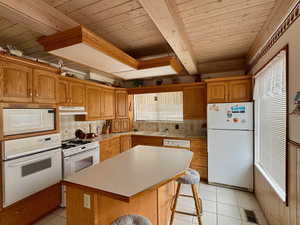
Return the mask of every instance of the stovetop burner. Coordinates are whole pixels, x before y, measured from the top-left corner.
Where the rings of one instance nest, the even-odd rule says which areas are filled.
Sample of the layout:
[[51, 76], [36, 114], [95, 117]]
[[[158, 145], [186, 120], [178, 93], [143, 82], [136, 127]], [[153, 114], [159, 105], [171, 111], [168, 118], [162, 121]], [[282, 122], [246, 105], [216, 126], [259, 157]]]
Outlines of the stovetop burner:
[[69, 142], [73, 144], [75, 144], [79, 145], [91, 143], [91, 141], [77, 140], [70, 140]]
[[82, 145], [88, 144], [92, 142], [90, 141], [82, 140], [72, 139], [70, 140], [64, 141], [62, 144], [62, 149], [67, 149], [75, 147]]

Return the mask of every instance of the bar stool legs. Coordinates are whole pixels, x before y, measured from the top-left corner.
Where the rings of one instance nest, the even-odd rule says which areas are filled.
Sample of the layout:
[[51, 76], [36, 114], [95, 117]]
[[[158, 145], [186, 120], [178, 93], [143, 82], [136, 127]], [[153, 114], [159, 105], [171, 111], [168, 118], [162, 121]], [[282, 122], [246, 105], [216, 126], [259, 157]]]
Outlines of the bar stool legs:
[[[174, 217], [175, 213], [183, 214], [185, 215], [196, 216], [198, 220], [199, 225], [202, 225], [202, 218], [201, 220], [202, 212], [202, 201], [199, 197], [198, 193], [197, 186], [196, 184], [191, 184], [191, 188], [192, 190], [193, 196], [186, 195], [184, 194], [180, 194], [180, 191], [181, 183], [178, 183], [177, 189], [176, 192], [174, 199], [173, 205], [171, 209], [172, 212], [170, 221], [170, 225], [172, 225], [174, 220]], [[179, 197], [189, 197], [194, 199], [195, 206], [196, 210], [196, 214], [187, 212], [177, 211], [176, 208], [177, 202]]]
[[170, 225], [174, 224], [173, 223], [175, 213], [176, 209], [177, 202], [180, 195], [180, 191], [181, 183], [178, 183], [177, 186], [176, 193], [174, 197], [174, 200], [173, 205], [171, 209], [172, 212], [170, 220]]
[[191, 187], [192, 188], [193, 196], [195, 204], [196, 212], [198, 220], [199, 225], [202, 225], [202, 219], [201, 221], [202, 211], [202, 201], [199, 197], [197, 188], [196, 184], [192, 184]]

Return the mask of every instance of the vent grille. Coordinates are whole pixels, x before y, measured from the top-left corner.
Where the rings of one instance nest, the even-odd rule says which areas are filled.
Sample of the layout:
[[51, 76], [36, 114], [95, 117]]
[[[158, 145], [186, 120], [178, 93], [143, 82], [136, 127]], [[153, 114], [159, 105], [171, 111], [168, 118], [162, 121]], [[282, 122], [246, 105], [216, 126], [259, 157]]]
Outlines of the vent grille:
[[258, 224], [258, 222], [254, 211], [250, 210], [244, 209], [245, 215], [246, 213], [247, 220], [248, 222]]

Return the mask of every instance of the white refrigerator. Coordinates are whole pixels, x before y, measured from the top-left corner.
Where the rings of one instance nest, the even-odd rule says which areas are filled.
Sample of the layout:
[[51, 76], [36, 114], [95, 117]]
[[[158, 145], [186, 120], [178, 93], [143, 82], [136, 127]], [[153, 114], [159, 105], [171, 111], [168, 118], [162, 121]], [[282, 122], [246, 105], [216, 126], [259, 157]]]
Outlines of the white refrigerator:
[[253, 188], [253, 102], [247, 102], [245, 103], [232, 103], [208, 104], [207, 109], [208, 144], [208, 182], [246, 189], [252, 192]]

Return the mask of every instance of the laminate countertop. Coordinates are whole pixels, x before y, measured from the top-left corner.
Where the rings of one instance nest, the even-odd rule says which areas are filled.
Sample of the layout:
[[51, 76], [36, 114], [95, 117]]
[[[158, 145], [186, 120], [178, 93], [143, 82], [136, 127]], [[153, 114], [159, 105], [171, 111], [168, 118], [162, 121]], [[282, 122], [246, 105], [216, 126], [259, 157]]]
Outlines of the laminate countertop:
[[85, 169], [64, 179], [63, 183], [67, 185], [76, 185], [87, 188], [92, 191], [98, 191], [105, 194], [113, 195], [128, 202], [132, 197], [149, 189], [161, 186], [166, 182], [176, 178], [184, 174], [184, 171], [189, 168], [193, 153], [190, 151], [174, 148], [159, 147], [138, 145], [127, 151], [93, 166]]
[[155, 137], [174, 138], [179, 138], [191, 140], [192, 139], [197, 139], [202, 138], [206, 139], [207, 137], [203, 135], [193, 135], [179, 134], [175, 134], [164, 132], [160, 132], [142, 131], [130, 131], [132, 132], [115, 133], [105, 134], [101, 134], [97, 137], [91, 140], [96, 141], [104, 141], [104, 140], [119, 136], [128, 135], [148, 136]]

